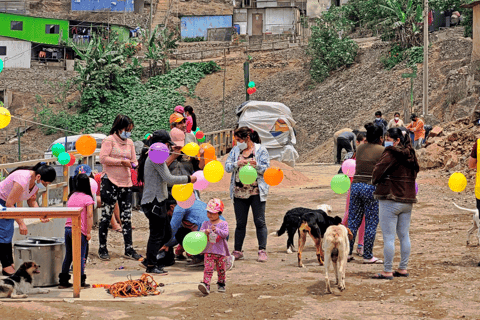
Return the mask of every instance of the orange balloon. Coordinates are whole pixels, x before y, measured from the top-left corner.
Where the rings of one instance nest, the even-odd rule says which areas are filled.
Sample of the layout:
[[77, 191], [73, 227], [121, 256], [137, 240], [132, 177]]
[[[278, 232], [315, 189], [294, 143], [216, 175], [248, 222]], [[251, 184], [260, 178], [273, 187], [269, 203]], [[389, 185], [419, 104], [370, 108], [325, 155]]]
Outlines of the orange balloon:
[[85, 156], [89, 156], [95, 152], [96, 148], [96, 141], [92, 136], [88, 135], [82, 135], [76, 142], [76, 149], [81, 155]]
[[217, 160], [215, 152], [215, 148], [209, 143], [204, 143], [200, 145], [200, 148], [203, 148], [204, 151], [205, 165], [209, 163], [211, 161]]
[[281, 183], [284, 177], [283, 171], [280, 168], [276, 167], [270, 167], [265, 171], [263, 176], [266, 183], [271, 186], [275, 186]]

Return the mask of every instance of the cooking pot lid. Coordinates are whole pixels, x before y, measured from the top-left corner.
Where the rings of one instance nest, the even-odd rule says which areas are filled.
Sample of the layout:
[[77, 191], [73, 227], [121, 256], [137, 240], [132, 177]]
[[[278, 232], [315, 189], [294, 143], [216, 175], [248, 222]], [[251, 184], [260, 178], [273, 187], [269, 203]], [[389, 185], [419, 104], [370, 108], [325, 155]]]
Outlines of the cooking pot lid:
[[38, 242], [43, 244], [54, 243], [58, 242], [58, 240], [54, 238], [50, 238], [44, 237], [38, 236], [40, 237], [30, 237], [27, 239], [33, 241], [37, 242], [38, 240]]

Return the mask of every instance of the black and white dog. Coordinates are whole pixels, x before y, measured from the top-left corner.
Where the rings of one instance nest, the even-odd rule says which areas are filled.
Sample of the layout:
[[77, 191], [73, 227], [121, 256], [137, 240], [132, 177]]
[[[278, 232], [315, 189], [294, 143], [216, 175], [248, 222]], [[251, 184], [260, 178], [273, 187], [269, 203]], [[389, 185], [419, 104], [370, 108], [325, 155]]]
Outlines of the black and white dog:
[[0, 280], [0, 298], [9, 298], [16, 299], [27, 298], [29, 293], [35, 294], [36, 293], [49, 293], [50, 290], [46, 289], [34, 288], [32, 284], [34, 274], [40, 274], [39, 267], [41, 267], [34, 262], [24, 262], [20, 267], [15, 273], [15, 274], [4, 279]]

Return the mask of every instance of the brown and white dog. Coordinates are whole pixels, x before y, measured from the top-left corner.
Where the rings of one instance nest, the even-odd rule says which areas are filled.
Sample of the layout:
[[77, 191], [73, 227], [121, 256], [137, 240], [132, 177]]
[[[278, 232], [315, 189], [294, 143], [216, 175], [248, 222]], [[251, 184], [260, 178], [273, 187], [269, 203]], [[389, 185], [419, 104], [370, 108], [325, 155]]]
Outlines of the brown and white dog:
[[39, 274], [40, 272], [38, 269], [41, 267], [34, 262], [24, 262], [20, 267], [15, 273], [15, 274], [4, 279], [0, 279], [0, 298], [13, 298], [11, 299], [27, 298], [29, 293], [35, 294], [36, 293], [47, 293], [51, 290], [46, 289], [34, 288], [32, 284], [34, 274]]
[[325, 254], [324, 257], [326, 293], [332, 293], [329, 278], [329, 272], [330, 264], [333, 264], [336, 277], [336, 284], [341, 292], [345, 289], [345, 270], [346, 268], [349, 250], [349, 238], [353, 241], [353, 235], [344, 225], [337, 225], [328, 227], [324, 235], [322, 246]]
[[479, 228], [480, 224], [480, 220], [479, 213], [478, 209], [469, 209], [461, 207], [454, 203], [453, 203], [457, 208], [466, 211], [471, 212], [473, 213], [472, 226], [467, 232], [467, 242], [466, 240], [467, 247], [470, 243], [470, 237], [477, 229], [477, 238], [480, 245], [480, 230]]

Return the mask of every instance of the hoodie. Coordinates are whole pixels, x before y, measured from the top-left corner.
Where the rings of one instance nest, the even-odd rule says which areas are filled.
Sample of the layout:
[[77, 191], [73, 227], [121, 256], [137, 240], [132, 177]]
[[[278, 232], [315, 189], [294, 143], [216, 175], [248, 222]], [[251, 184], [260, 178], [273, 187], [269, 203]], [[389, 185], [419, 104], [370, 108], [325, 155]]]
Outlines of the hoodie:
[[372, 184], [377, 186], [373, 197], [378, 200], [391, 200], [406, 203], [417, 203], [415, 188], [415, 180], [419, 171], [419, 167], [415, 152], [411, 147], [406, 147], [400, 146], [394, 147], [392, 146], [385, 149], [380, 159], [377, 163], [373, 171], [372, 178]]

